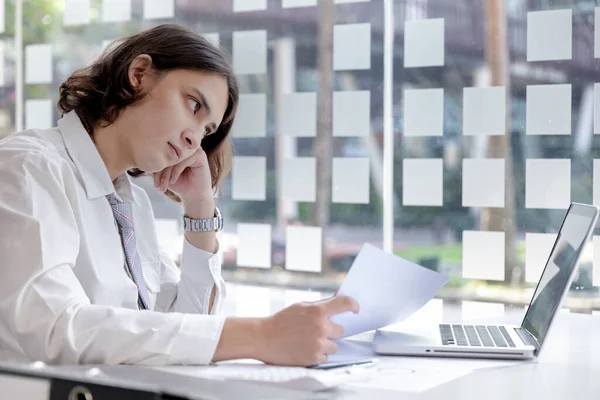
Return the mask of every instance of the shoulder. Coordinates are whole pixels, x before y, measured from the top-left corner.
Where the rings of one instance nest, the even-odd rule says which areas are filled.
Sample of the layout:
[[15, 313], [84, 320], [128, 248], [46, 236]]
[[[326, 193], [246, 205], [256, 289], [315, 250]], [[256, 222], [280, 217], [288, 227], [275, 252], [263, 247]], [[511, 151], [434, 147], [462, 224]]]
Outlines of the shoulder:
[[28, 171], [35, 171], [44, 175], [54, 174], [64, 172], [68, 165], [65, 159], [61, 156], [60, 143], [55, 142], [56, 137], [52, 135], [52, 130], [27, 130], [0, 140], [0, 168], [5, 176], [12, 173], [19, 175]]

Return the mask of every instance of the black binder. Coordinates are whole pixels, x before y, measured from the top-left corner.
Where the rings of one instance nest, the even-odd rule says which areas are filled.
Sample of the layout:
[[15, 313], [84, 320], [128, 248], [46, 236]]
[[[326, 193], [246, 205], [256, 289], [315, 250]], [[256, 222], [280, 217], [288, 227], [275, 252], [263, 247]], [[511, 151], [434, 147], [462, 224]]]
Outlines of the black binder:
[[48, 384], [48, 393], [38, 399], [30, 396], [26, 400], [206, 400], [242, 398], [246, 400], [273, 400], [328, 399], [331, 394], [271, 387], [260, 384], [218, 379], [211, 379], [175, 373], [139, 366], [128, 365], [46, 366], [36, 367], [36, 363], [32, 364], [0, 364], [0, 400], [23, 400], [22, 396], [12, 396], [4, 390], [2, 382], [8, 377], [24, 378]]
[[[26, 379], [19, 379], [19, 384], [30, 386], [45, 382], [49, 388], [46, 394], [36, 391], [41, 397], [33, 400], [107, 400], [111, 399], [118, 400], [124, 399], [137, 400], [174, 400], [183, 398], [164, 394], [159, 386], [142, 382], [135, 382], [116, 379], [110, 376], [94, 377], [81, 370], [61, 370], [61, 368], [46, 366], [42, 368], [38, 367], [33, 364], [22, 365], [12, 364], [0, 364], [0, 382], [16, 382], [8, 380], [12, 377]], [[20, 398], [20, 391], [11, 393], [3, 390], [2, 399], [11, 400]]]

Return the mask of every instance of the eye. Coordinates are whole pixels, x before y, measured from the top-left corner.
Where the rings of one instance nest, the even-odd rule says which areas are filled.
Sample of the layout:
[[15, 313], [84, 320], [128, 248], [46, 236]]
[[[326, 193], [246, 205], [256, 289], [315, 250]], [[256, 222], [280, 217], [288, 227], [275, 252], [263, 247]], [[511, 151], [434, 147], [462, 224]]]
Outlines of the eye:
[[200, 109], [201, 107], [201, 103], [191, 97], [188, 101], [188, 104], [192, 110], [195, 115]]
[[205, 133], [204, 136], [207, 136], [211, 134], [212, 132], [211, 133], [211, 129], [210, 127], [206, 127], [205, 129]]

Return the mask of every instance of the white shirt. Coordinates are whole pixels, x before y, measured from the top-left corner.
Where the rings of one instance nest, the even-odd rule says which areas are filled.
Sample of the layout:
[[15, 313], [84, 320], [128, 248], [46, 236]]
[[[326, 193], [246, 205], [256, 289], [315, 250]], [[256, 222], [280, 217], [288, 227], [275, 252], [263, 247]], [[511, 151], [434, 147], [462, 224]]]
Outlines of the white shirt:
[[[72, 363], [207, 364], [211, 362], [224, 324], [224, 317], [207, 315], [212, 287], [216, 286], [216, 298], [211, 314], [217, 314], [223, 303], [225, 288], [221, 275], [220, 257], [197, 248], [184, 240], [181, 274], [172, 260], [159, 251], [152, 209], [146, 193], [125, 174], [113, 185], [104, 163], [76, 113], [72, 112], [64, 116], [54, 129], [25, 131], [0, 141], [0, 361], [42, 361], [50, 363]], [[138, 310], [136, 285], [128, 275], [121, 241], [106, 195], [115, 192], [132, 204], [138, 251], [150, 299], [150, 310]]]

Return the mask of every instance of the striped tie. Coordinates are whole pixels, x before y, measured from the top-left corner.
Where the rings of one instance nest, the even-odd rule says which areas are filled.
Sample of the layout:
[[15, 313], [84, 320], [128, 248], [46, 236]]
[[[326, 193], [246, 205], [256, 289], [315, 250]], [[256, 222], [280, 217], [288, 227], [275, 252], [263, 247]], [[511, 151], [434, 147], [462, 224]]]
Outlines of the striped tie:
[[138, 304], [140, 309], [148, 309], [148, 294], [138, 253], [136, 247], [136, 239], [133, 222], [131, 203], [121, 201], [113, 194], [109, 194], [107, 198], [111, 206], [115, 220], [117, 222], [126, 259], [126, 263], [132, 278], [138, 289]]

